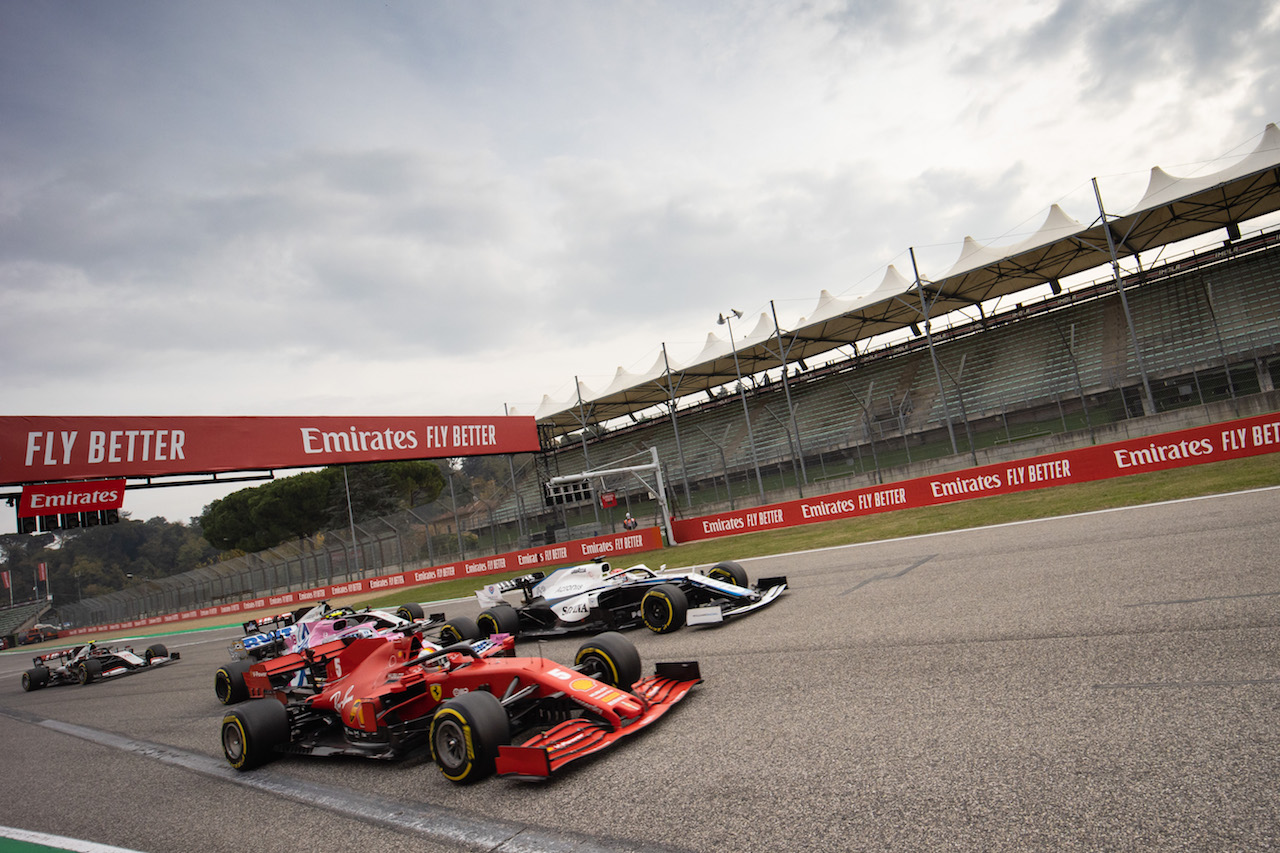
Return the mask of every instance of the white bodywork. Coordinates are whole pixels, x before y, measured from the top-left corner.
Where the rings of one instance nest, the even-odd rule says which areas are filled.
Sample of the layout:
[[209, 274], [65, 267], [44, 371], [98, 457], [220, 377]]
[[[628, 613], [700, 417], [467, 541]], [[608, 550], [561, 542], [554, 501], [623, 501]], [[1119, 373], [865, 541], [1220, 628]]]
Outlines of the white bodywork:
[[[535, 597], [542, 597], [559, 619], [566, 623], [583, 622], [597, 605], [601, 593], [616, 586], [626, 584], [656, 584], [692, 580], [698, 585], [719, 591], [731, 599], [741, 599], [743, 604], [727, 609], [715, 605], [688, 609], [686, 625], [699, 625], [719, 623], [726, 617], [748, 612], [774, 600], [786, 587], [773, 588], [761, 595], [730, 583], [708, 577], [700, 572], [656, 572], [641, 564], [626, 569], [612, 570], [608, 563], [588, 563], [556, 570], [535, 585], [530, 592]], [[474, 593], [482, 609], [504, 604], [519, 607], [523, 604], [521, 589], [503, 584], [489, 584]]]

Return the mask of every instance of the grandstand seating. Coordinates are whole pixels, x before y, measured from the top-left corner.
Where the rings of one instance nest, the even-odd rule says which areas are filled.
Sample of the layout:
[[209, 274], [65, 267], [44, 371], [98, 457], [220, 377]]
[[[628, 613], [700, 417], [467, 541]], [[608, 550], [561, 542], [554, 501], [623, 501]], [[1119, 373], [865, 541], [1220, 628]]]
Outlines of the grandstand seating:
[[45, 602], [34, 602], [0, 609], [0, 637], [5, 637], [16, 634], [38, 620], [40, 616], [49, 609], [49, 604]]

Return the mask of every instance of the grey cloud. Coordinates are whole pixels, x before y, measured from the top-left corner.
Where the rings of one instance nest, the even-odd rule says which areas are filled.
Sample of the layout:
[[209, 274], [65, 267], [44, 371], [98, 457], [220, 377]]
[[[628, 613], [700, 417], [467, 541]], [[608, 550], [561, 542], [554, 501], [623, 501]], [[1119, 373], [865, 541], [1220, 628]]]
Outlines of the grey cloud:
[[1151, 0], [1119, 5], [1098, 0], [1067, 0], [1021, 39], [1020, 60], [1035, 61], [1038, 57], [1060, 55], [1077, 44], [1082, 46], [1088, 65], [1080, 70], [1087, 98], [1123, 101], [1133, 96], [1134, 88], [1147, 81], [1182, 78], [1193, 88], [1220, 86], [1225, 73], [1262, 52], [1272, 50], [1276, 33], [1264, 34], [1258, 30], [1274, 6], [1266, 0], [1242, 0], [1225, 4], [1200, 0]]

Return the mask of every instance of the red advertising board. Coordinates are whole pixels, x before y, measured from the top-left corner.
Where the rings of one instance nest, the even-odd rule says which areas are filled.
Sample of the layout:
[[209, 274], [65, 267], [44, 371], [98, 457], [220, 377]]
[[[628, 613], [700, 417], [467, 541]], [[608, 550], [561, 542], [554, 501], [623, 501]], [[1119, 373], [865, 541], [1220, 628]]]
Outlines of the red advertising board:
[[381, 595], [391, 591], [442, 581], [522, 570], [530, 572], [661, 548], [664, 542], [657, 526], [637, 530], [527, 549], [475, 560], [411, 570], [406, 572], [303, 590], [280, 593], [248, 600], [169, 614], [74, 629], [68, 635], [79, 635], [98, 631], [129, 629], [216, 616], [229, 616], [268, 609], [290, 610], [302, 604], [358, 594]]
[[42, 417], [0, 416], [0, 485], [123, 477], [138, 477], [317, 467], [340, 464], [533, 452], [540, 450], [534, 417], [525, 416], [465, 417]]
[[63, 513], [71, 513], [120, 508], [123, 503], [126, 485], [126, 480], [119, 480], [37, 484], [24, 486], [18, 508], [18, 517], [32, 517]]
[[672, 519], [674, 539], [682, 543], [737, 534], [953, 502], [1258, 455], [1280, 451], [1280, 414], [1273, 414], [1057, 453], [806, 499], [688, 519]]

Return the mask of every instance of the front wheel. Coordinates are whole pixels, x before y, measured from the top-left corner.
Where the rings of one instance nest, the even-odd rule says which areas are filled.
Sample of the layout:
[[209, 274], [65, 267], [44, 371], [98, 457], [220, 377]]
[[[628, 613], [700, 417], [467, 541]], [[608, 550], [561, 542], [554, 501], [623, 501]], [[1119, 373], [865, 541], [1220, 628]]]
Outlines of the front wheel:
[[747, 572], [737, 563], [732, 561], [722, 561], [713, 566], [707, 573], [707, 577], [742, 587], [749, 586]]
[[230, 705], [242, 702], [249, 698], [248, 690], [245, 681], [245, 675], [254, 664], [253, 660], [238, 660], [223, 666], [215, 673], [215, 694], [222, 705]]
[[647, 628], [656, 633], [671, 633], [684, 625], [688, 607], [687, 598], [683, 590], [672, 584], [660, 584], [649, 589], [641, 599], [641, 618]]
[[432, 719], [429, 737], [433, 758], [439, 766], [443, 775], [452, 782], [460, 784], [473, 783], [494, 773], [499, 746], [510, 742], [510, 724], [505, 710], [498, 699], [489, 692], [473, 691], [448, 700], [439, 707]]
[[584, 674], [614, 687], [628, 690], [641, 678], [641, 662], [640, 655], [631, 641], [618, 632], [607, 632], [596, 636], [581, 645], [575, 657], [575, 667]]
[[144, 660], [149, 666], [153, 660], [157, 658], [167, 658], [169, 654], [166, 646], [158, 643], [150, 646], [144, 651]]
[[77, 669], [77, 676], [80, 684], [85, 685], [89, 684], [101, 677], [102, 669], [101, 661], [95, 658], [88, 658], [81, 663]]
[[221, 730], [221, 738], [224, 755], [236, 770], [249, 770], [270, 760], [275, 754], [275, 747], [287, 743], [290, 739], [288, 711], [282, 703], [274, 699], [266, 698], [246, 703], [230, 711], [223, 719]]
[[414, 602], [408, 602], [399, 606], [394, 614], [407, 621], [411, 622], [423, 620], [425, 614], [421, 604]]

